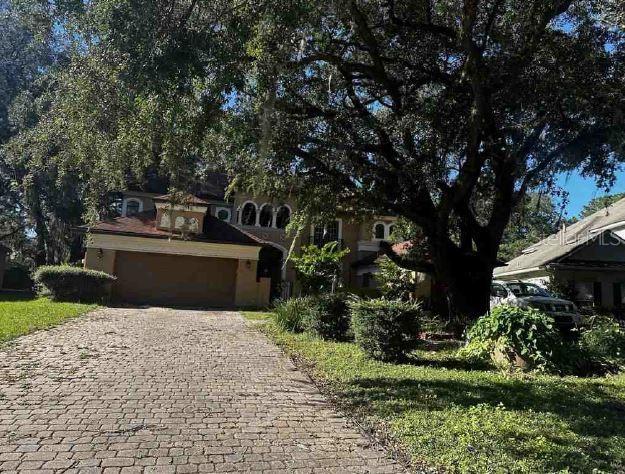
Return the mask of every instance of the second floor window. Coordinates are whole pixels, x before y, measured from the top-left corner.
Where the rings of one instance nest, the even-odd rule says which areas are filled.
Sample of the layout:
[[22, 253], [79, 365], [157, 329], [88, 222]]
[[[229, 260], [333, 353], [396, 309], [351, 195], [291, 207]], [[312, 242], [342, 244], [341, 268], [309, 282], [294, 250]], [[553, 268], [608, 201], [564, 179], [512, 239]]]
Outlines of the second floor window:
[[137, 214], [141, 211], [141, 202], [135, 199], [129, 199], [126, 203], [126, 216], [133, 216]]
[[273, 208], [270, 204], [266, 204], [261, 208], [259, 220], [260, 227], [271, 227], [273, 223]]
[[381, 240], [385, 238], [385, 228], [384, 224], [380, 223], [379, 223], [374, 226], [374, 238], [377, 239]]
[[282, 206], [277, 210], [276, 221], [276, 227], [282, 229], [286, 228], [290, 221], [290, 210], [287, 206]]
[[324, 225], [315, 225], [313, 232], [313, 243], [316, 245], [321, 246], [326, 243], [340, 240], [340, 225], [338, 220], [335, 220], [328, 222]]
[[254, 204], [248, 202], [243, 206], [241, 217], [241, 221], [242, 225], [252, 226], [256, 225], [256, 208]]

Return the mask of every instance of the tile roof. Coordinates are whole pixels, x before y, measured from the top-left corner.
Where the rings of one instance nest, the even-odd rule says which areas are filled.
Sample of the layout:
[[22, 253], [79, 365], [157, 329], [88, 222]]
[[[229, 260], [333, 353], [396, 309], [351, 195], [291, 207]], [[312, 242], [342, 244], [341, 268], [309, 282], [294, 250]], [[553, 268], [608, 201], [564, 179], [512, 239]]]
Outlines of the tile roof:
[[[227, 187], [230, 183], [230, 180], [226, 174], [218, 172], [205, 172], [201, 179], [189, 184], [188, 189], [189, 193], [207, 200], [224, 200]], [[169, 181], [154, 174], [149, 181], [143, 185], [135, 183], [129, 186], [129, 190], [146, 192], [152, 194], [160, 194], [165, 195], [168, 193], [169, 185]]]
[[[378, 259], [386, 255], [381, 251], [377, 251], [363, 257], [351, 263], [351, 267], [356, 268], [376, 264]], [[402, 256], [406, 255], [413, 246], [413, 242], [409, 241], [405, 241], [399, 243], [393, 244], [391, 248], [397, 255]]]
[[[105, 233], [156, 238], [164, 238], [181, 239], [177, 235], [165, 230], [156, 228], [155, 211], [151, 210], [128, 217], [119, 217], [100, 221], [92, 226], [83, 226], [82, 229], [95, 233]], [[204, 242], [261, 246], [265, 244], [263, 240], [213, 216], [205, 215], [202, 233], [197, 235], [189, 235], [185, 238], [192, 241]]]
[[506, 266], [495, 268], [494, 276], [500, 275], [515, 271], [520, 271], [543, 266], [567, 255], [574, 250], [596, 238], [602, 233], [598, 231], [620, 222], [625, 222], [625, 198], [575, 223], [531, 246], [524, 250], [523, 254], [509, 261]]
[[[179, 204], [193, 204], [209, 206], [208, 202], [193, 195], [188, 194], [184, 196], [183, 201]], [[152, 199], [155, 201], [171, 201], [172, 197], [169, 193], [164, 195], [157, 196]]]

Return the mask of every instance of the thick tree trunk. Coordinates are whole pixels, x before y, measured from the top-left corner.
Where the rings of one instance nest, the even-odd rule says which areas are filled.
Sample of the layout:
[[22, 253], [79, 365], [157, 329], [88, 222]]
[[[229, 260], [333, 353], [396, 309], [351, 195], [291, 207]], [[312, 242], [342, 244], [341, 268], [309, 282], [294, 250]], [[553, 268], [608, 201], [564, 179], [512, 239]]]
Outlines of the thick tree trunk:
[[451, 325], [455, 333], [459, 336], [467, 325], [490, 310], [490, 288], [492, 280], [493, 265], [486, 263], [472, 254], [467, 255], [457, 249], [445, 250], [438, 249], [437, 256], [434, 260], [435, 277], [440, 287], [445, 294]]

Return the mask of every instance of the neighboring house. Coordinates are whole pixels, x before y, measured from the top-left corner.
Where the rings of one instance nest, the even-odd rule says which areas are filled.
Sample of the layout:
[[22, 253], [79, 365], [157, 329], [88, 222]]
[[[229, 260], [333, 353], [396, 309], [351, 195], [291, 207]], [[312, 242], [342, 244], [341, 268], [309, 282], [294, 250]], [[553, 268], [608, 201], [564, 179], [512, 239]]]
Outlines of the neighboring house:
[[3, 283], [4, 275], [6, 267], [6, 261], [9, 250], [9, 249], [1, 244], [0, 245], [0, 289], [4, 288], [3, 287]]
[[342, 277], [347, 286], [359, 288], [373, 285], [372, 275], [377, 271], [375, 265], [364, 272], [359, 270], [358, 262], [368, 256], [378, 254], [380, 242], [391, 235], [396, 217], [381, 217], [356, 221], [340, 216], [322, 225], [312, 225], [302, 231], [296, 239], [285, 230], [295, 209], [295, 202], [237, 193], [227, 200], [225, 194], [228, 182], [224, 175], [214, 173], [182, 203], [172, 204], [170, 195], [137, 191], [122, 192], [121, 217], [102, 221], [85, 229], [89, 231], [85, 267], [106, 271], [118, 277], [112, 288], [115, 299], [136, 303], [167, 304], [194, 306], [263, 306], [273, 299], [297, 293], [294, 268], [286, 260], [291, 248], [296, 255], [303, 245], [336, 241], [351, 250], [344, 261]]
[[552, 278], [567, 286], [577, 303], [583, 306], [589, 305], [608, 308], [625, 308], [625, 198], [567, 227], [563, 227], [561, 231], [524, 250], [520, 256], [510, 261], [506, 266], [495, 269], [494, 278], [500, 280], [518, 280], [534, 282], [544, 285]]

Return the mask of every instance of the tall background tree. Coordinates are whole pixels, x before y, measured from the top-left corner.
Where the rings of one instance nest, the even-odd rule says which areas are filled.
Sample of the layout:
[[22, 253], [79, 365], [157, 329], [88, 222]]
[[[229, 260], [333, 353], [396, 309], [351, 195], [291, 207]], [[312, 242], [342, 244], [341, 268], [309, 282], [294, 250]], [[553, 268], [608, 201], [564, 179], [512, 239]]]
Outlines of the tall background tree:
[[[616, 1], [385, 0], [303, 1], [197, 2], [193, 0], [124, 0], [58, 4], [66, 23], [78, 40], [70, 69], [59, 77], [63, 84], [37, 127], [16, 144], [12, 153], [27, 152], [39, 160], [51, 150], [60, 170], [78, 172], [86, 187], [100, 192], [148, 166], [157, 167], [180, 183], [209, 165], [221, 164], [237, 175], [239, 185], [270, 193], [297, 192], [300, 208], [309, 213], [369, 212], [397, 214], [422, 230], [436, 278], [446, 286], [454, 312], [471, 318], [487, 310], [492, 269], [496, 266], [504, 232], [512, 214], [530, 190], [550, 188], [556, 173], [574, 168], [608, 186], [614, 178], [613, 170], [623, 160], [625, 87], [624, 36]], [[390, 258], [417, 269], [421, 262], [406, 262], [389, 250]]]
[[608, 194], [603, 196], [595, 197], [583, 207], [580, 213], [580, 218], [584, 218], [600, 210], [604, 210], [613, 204], [620, 200], [625, 198], [625, 193], [617, 193], [613, 194]]

